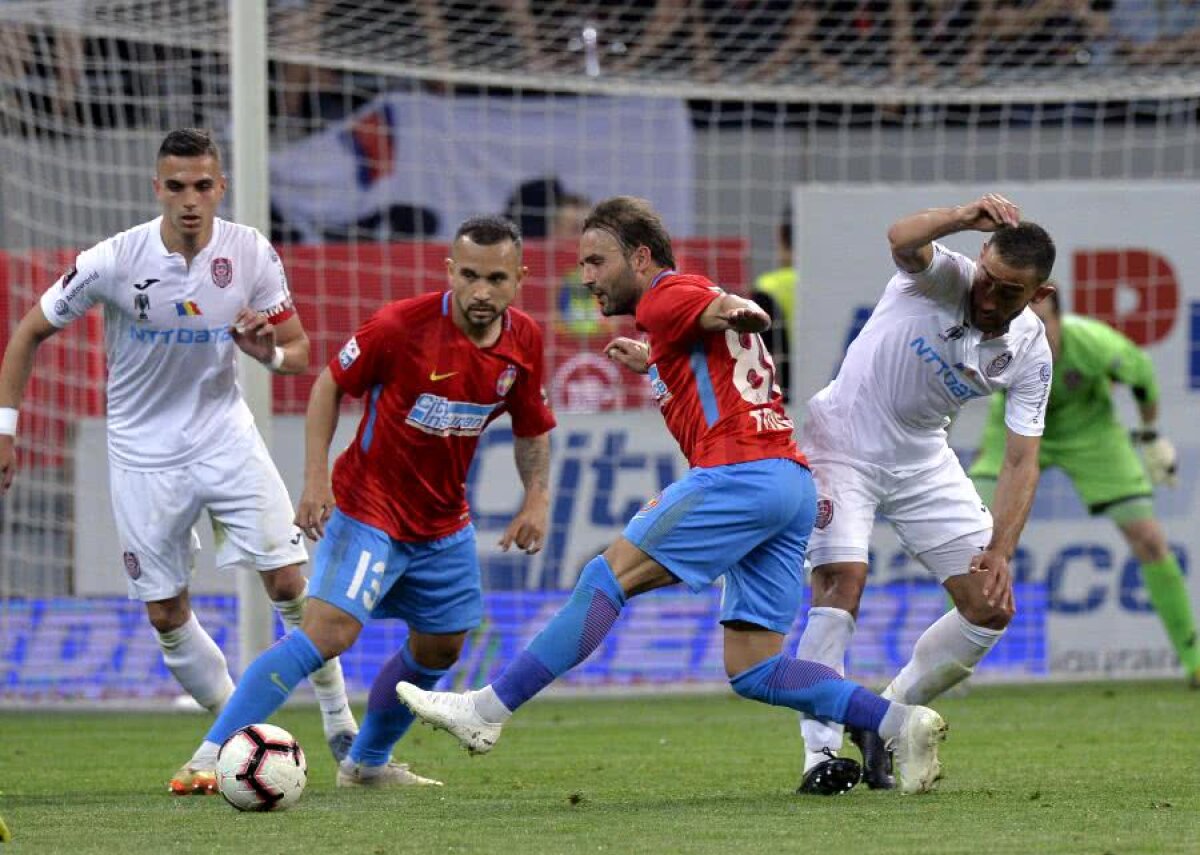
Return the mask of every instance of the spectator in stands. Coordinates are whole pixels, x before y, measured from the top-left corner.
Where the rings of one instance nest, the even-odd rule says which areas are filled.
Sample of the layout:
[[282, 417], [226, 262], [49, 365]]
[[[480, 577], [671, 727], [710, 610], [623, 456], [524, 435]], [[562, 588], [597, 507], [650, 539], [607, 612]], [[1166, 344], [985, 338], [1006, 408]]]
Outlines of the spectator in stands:
[[782, 391], [784, 403], [788, 403], [790, 396], [790, 331], [795, 316], [794, 312], [797, 284], [797, 278], [793, 260], [791, 206], [787, 205], [783, 212], [776, 231], [777, 268], [757, 276], [750, 298], [771, 317], [771, 328], [761, 335], [770, 350], [776, 370], [776, 381]]
[[948, 83], [971, 84], [981, 82], [983, 75], [983, 61], [988, 33], [980, 24], [981, 18], [990, 12], [995, 0], [892, 0], [892, 62], [896, 80], [926, 84]]
[[1104, 30], [1106, 24], [1104, 16], [1092, 8], [1091, 0], [995, 0], [987, 12], [981, 16], [981, 28], [989, 37], [985, 54], [993, 74], [1008, 68], [1022, 69], [1070, 66], [1086, 62], [1090, 56], [1088, 48]]
[[11, 86], [41, 90], [41, 86], [27, 87], [29, 77], [48, 72], [52, 73], [54, 85], [45, 102], [49, 112], [59, 120], [74, 120], [79, 112], [79, 95], [84, 83], [84, 40], [77, 20], [72, 20], [81, 10], [79, 4], [73, 4], [60, 10], [65, 16], [60, 21], [60, 26], [35, 29], [17, 24], [0, 25], [0, 98], [10, 97], [2, 91]]
[[[573, 260], [559, 275], [560, 281], [557, 298], [558, 317], [555, 326], [559, 332], [581, 337], [608, 336], [616, 333], [616, 325], [602, 315], [594, 295], [583, 286], [582, 275], [578, 264]], [[547, 250], [553, 254], [560, 246], [569, 246], [573, 257], [592, 203], [587, 197], [572, 193], [564, 193], [556, 199], [550, 220], [551, 226], [549, 236], [551, 243]]]
[[[334, 69], [318, 65], [284, 62], [277, 66], [278, 81], [276, 109], [285, 131], [289, 129], [291, 119], [302, 122], [339, 117], [342, 111], [325, 108], [326, 94], [336, 94], [340, 78]], [[325, 17], [329, 10], [330, 0], [271, 0], [270, 10], [274, 17], [273, 24], [289, 45], [293, 45], [313, 54], [320, 52], [325, 30]], [[300, 131], [309, 132], [312, 127], [302, 127]]]
[[1160, 65], [1193, 65], [1200, 61], [1200, 3], [1194, 0], [1166, 3], [1151, 3], [1144, 0], [1112, 0], [1112, 7], [1108, 17], [1107, 42], [1117, 58], [1133, 66]]

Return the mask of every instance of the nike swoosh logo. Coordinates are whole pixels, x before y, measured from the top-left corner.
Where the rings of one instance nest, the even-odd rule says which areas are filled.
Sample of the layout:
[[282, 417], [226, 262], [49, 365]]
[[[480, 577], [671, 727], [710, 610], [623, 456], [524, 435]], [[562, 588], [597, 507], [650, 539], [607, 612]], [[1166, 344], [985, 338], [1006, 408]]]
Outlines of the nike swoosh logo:
[[270, 681], [279, 688], [286, 694], [290, 694], [290, 687], [287, 686], [277, 672], [271, 672], [270, 677]]
[[436, 382], [448, 378], [457, 374], [459, 372], [451, 372], [440, 374], [435, 371], [431, 371], [429, 378], [431, 381]]

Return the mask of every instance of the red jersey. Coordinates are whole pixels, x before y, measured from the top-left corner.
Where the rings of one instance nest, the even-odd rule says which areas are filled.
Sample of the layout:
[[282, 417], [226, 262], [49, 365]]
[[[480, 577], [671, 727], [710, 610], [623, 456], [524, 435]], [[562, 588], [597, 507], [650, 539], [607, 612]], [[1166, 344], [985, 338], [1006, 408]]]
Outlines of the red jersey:
[[465, 479], [483, 429], [503, 412], [510, 413], [514, 435], [533, 438], [550, 430], [556, 423], [543, 397], [543, 336], [537, 324], [527, 315], [510, 307], [504, 315], [501, 336], [493, 346], [483, 349], [469, 340], [452, 320], [449, 291], [389, 303], [366, 322], [328, 365], [338, 388], [353, 396], [369, 395], [354, 442], [338, 457], [333, 470], [333, 488], [338, 508], [354, 519], [380, 529], [399, 541], [427, 541], [442, 538], [464, 527], [470, 521]]
[[772, 458], [790, 458], [807, 465], [793, 438], [794, 425], [782, 406], [782, 395], [775, 383], [775, 368], [761, 336], [733, 331], [705, 332], [698, 323], [702, 312], [724, 292], [704, 277], [668, 271], [659, 275], [639, 302], [635, 317], [637, 327], [649, 334], [649, 380], [668, 427], [692, 466], [709, 467]]

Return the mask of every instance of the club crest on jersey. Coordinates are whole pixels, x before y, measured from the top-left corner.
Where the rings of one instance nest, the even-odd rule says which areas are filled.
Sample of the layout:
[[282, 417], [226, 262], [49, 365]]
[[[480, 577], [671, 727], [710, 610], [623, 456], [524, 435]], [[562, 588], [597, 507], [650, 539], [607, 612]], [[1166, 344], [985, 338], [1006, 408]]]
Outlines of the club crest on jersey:
[[814, 527], [818, 529], [824, 529], [831, 523], [834, 513], [834, 503], [832, 499], [826, 498], [819, 498], [816, 504], [816, 515], [814, 523]]
[[342, 370], [347, 370], [356, 360], [360, 354], [360, 350], [355, 337], [351, 337], [339, 352], [338, 358], [339, 364]]
[[128, 576], [133, 580], [137, 580], [141, 575], [141, 571], [140, 562], [136, 553], [126, 550], [123, 554], [123, 561], [125, 570]]
[[997, 356], [986, 366], [985, 371], [986, 376], [990, 378], [996, 377], [1003, 373], [1013, 359], [1013, 355], [1011, 351], [1006, 351]]
[[214, 259], [211, 264], [211, 273], [214, 284], [219, 288], [225, 288], [231, 284], [233, 273], [233, 267], [231, 259], [223, 257], [219, 257]]
[[517, 368], [512, 365], [508, 365], [497, 379], [496, 386], [496, 391], [499, 396], [504, 397], [511, 388], [515, 381], [517, 374]]

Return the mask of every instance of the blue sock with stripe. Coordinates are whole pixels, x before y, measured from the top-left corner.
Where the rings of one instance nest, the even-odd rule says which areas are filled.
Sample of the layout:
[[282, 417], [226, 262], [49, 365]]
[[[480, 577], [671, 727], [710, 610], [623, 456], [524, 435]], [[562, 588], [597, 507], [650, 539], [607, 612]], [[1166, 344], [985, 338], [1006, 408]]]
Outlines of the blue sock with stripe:
[[526, 649], [491, 685], [499, 699], [509, 711], [514, 711], [562, 674], [586, 659], [599, 645], [614, 624], [627, 599], [609, 564], [603, 556], [597, 556], [586, 565], [569, 600], [532, 641]]
[[416, 662], [406, 643], [382, 668], [374, 681], [369, 695], [366, 715], [349, 753], [351, 760], [370, 766], [379, 766], [388, 762], [393, 747], [404, 735], [412, 724], [414, 717], [411, 711], [399, 701], [396, 692], [396, 683], [405, 681], [431, 691], [448, 669], [429, 669]]
[[206, 740], [220, 746], [233, 733], [246, 725], [264, 722], [284, 703], [299, 682], [324, 664], [324, 660], [303, 630], [296, 628], [255, 659], [240, 678], [235, 691], [208, 732]]
[[878, 731], [891, 702], [860, 686], [839, 676], [833, 669], [819, 663], [780, 654], [769, 658], [729, 679], [735, 692], [744, 697], [773, 705], [789, 707], [811, 716], [825, 719], [874, 732]]

